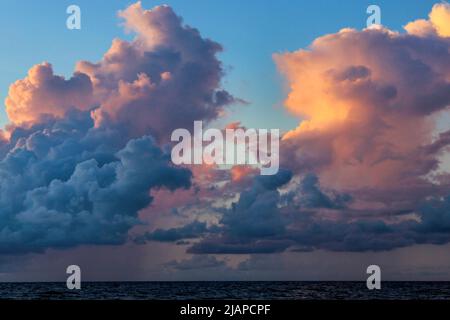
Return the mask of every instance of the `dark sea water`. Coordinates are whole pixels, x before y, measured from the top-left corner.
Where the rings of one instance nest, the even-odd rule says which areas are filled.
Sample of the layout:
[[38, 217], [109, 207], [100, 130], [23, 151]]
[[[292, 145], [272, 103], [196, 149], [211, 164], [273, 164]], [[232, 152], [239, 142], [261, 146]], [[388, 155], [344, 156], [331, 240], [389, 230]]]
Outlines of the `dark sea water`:
[[0, 299], [61, 299], [65, 300], [78, 299], [106, 300], [119, 299], [152, 299], [173, 300], [196, 299], [248, 299], [252, 300], [263, 299], [300, 299], [317, 300], [330, 299], [334, 300], [347, 299], [357, 300], [376, 299], [450, 299], [450, 282], [383, 282], [381, 290], [375, 290], [371, 291], [366, 288], [365, 282], [84, 282], [80, 290], [68, 290], [65, 283], [0, 283]]

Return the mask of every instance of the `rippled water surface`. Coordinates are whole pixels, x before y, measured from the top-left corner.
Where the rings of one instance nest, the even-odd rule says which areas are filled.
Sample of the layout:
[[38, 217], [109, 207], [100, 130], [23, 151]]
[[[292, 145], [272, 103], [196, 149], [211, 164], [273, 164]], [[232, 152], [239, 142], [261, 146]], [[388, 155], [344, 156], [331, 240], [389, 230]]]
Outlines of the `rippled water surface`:
[[201, 299], [334, 299], [450, 299], [450, 282], [383, 282], [381, 290], [368, 291], [365, 282], [84, 282], [80, 290], [68, 290], [65, 283], [0, 283], [0, 299], [93, 299], [97, 300], [110, 299], [162, 299], [166, 300]]

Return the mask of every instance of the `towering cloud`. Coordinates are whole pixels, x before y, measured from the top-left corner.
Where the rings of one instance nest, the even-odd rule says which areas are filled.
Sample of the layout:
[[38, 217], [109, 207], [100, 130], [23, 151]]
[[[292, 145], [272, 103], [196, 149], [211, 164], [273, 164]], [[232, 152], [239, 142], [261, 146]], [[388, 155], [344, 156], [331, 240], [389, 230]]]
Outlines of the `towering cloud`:
[[17, 125], [39, 122], [47, 116], [63, 117], [69, 109], [91, 110], [96, 127], [118, 127], [130, 139], [146, 134], [152, 134], [158, 140], [167, 141], [174, 128], [190, 128], [194, 120], [211, 120], [217, 117], [224, 107], [234, 101], [233, 97], [219, 86], [223, 72], [221, 63], [216, 56], [223, 48], [212, 40], [202, 38], [198, 30], [184, 25], [181, 18], [168, 6], [159, 6], [147, 11], [137, 2], [118, 14], [124, 19], [126, 28], [136, 33], [136, 38], [131, 42], [115, 39], [101, 61], [97, 63], [82, 61], [78, 62], [73, 77], [67, 80], [60, 76], [54, 75], [50, 63], [44, 63], [31, 68], [26, 78], [11, 85], [6, 102], [7, 110], [10, 120]]
[[120, 13], [126, 27], [137, 34], [132, 42], [115, 39], [101, 61], [97, 63], [83, 61], [78, 63], [74, 74], [69, 80], [54, 74], [50, 63], [43, 63], [32, 67], [25, 78], [11, 85], [6, 102], [7, 113], [11, 122], [0, 140], [0, 253], [38, 252], [50, 248], [68, 247], [84, 244], [120, 244], [128, 240], [128, 231], [140, 222], [137, 214], [152, 202], [151, 190], [162, 188], [171, 190], [190, 187], [192, 174], [189, 170], [172, 166], [169, 155], [161, 147], [161, 143], [168, 140], [173, 129], [180, 127], [190, 128], [194, 120], [213, 120], [234, 98], [219, 87], [223, 73], [221, 64], [215, 55], [222, 50], [220, 45], [202, 37], [196, 29], [183, 25], [182, 20], [167, 6], [156, 7], [151, 10], [144, 10], [139, 1]]
[[150, 10], [144, 10], [139, 1], [118, 14], [124, 19], [126, 28], [137, 33], [136, 39], [131, 43], [116, 39], [101, 61], [97, 63], [78, 62], [77, 71], [88, 75], [94, 85], [95, 92], [99, 101], [102, 101], [101, 107], [92, 112], [97, 126], [121, 125], [132, 137], [150, 133], [160, 140], [167, 141], [175, 128], [190, 128], [194, 120], [202, 120], [206, 121], [216, 118], [224, 106], [234, 101], [233, 97], [227, 92], [220, 89], [220, 81], [223, 73], [221, 64], [215, 55], [223, 49], [218, 43], [202, 38], [197, 29], [182, 25], [182, 20], [167, 6], [160, 6]]
[[[450, 38], [438, 36], [420, 37], [413, 34], [403, 34], [380, 28], [361, 31], [348, 29], [316, 39], [309, 49], [295, 52], [275, 55], [275, 60], [281, 72], [286, 76], [290, 90], [286, 103], [288, 110], [303, 120], [298, 127], [284, 136], [285, 164], [299, 172], [310, 170], [320, 172], [322, 181], [335, 187], [352, 188], [406, 188], [423, 196], [432, 194], [437, 187], [423, 177], [439, 168], [439, 157], [448, 147], [447, 133], [436, 133], [436, 117], [450, 106]], [[432, 19], [438, 11], [450, 12], [449, 5], [438, 5], [433, 10]], [[445, 29], [444, 21], [438, 20], [440, 28]]]
[[26, 78], [17, 81], [10, 86], [9, 94], [5, 102], [7, 113], [10, 121], [18, 125], [40, 122], [49, 116], [63, 117], [70, 108], [77, 108], [81, 110], [86, 110], [92, 107], [94, 103], [93, 88], [90, 78], [85, 74], [76, 72], [73, 77], [67, 80], [60, 76], [54, 75], [51, 64], [46, 62], [34, 66], [30, 69]]
[[450, 194], [449, 174], [442, 170], [441, 156], [450, 150], [449, 125], [442, 132], [437, 129], [437, 120], [450, 109], [450, 39], [448, 34], [450, 9], [449, 4], [438, 4], [433, 7], [429, 20], [412, 22], [406, 26], [407, 34], [394, 32], [385, 28], [372, 28], [361, 31], [348, 29], [316, 39], [308, 49], [274, 55], [277, 66], [286, 79], [290, 90], [285, 105], [290, 112], [301, 119], [299, 126], [284, 136], [281, 159], [285, 166], [300, 174], [315, 171], [323, 185], [350, 193], [353, 200], [330, 218], [323, 219], [323, 210], [317, 211], [297, 225], [300, 229], [295, 237], [300, 243], [335, 250], [381, 250], [418, 243], [440, 243], [450, 241], [439, 226], [447, 225], [446, 195]]
[[421, 19], [408, 23], [405, 27], [408, 33], [420, 36], [431, 36], [450, 37], [450, 5], [445, 2], [433, 6], [432, 10], [429, 15], [429, 20]]
[[153, 188], [165, 187], [172, 190], [181, 187], [189, 187], [191, 174], [188, 170], [172, 167], [168, 162], [168, 158], [149, 136], [131, 140], [120, 150], [116, 151], [101, 132], [92, 129], [92, 120], [88, 113], [77, 112], [69, 113], [64, 120], [50, 121], [40, 128], [36, 128], [24, 133], [17, 131], [13, 132], [11, 149], [0, 162], [0, 205], [2, 209], [0, 215], [0, 253], [16, 253], [43, 250], [50, 247], [67, 247], [83, 244], [118, 244], [127, 241], [127, 233], [130, 228], [139, 223], [138, 212], [150, 204], [152, 200], [149, 191]]

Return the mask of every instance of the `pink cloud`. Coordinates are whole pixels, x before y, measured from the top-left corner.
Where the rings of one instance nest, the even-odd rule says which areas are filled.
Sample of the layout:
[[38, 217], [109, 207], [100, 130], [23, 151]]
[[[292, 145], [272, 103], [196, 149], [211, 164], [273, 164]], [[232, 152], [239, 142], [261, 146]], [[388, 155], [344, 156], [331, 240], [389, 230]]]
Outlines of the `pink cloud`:
[[26, 123], [30, 123], [39, 122], [43, 117], [51, 115], [52, 116], [62, 117], [70, 108], [77, 108], [81, 110], [86, 110], [91, 107], [94, 101], [93, 94], [93, 87], [89, 77], [85, 74], [77, 72], [69, 79], [60, 76], [54, 75], [51, 64], [45, 62], [34, 66], [28, 71], [28, 75], [24, 79], [18, 80], [10, 86], [8, 96], [5, 101], [6, 111], [11, 122], [18, 125]]
[[444, 3], [435, 4], [432, 9], [429, 15], [429, 20], [421, 19], [408, 23], [405, 27], [408, 33], [420, 36], [431, 36], [435, 35], [441, 37], [450, 37], [450, 4], [444, 2]]
[[221, 63], [216, 56], [222, 49], [219, 44], [211, 40], [203, 38], [197, 30], [183, 24], [182, 20], [169, 6], [159, 6], [149, 10], [143, 9], [139, 1], [118, 14], [124, 21], [125, 27], [136, 34], [135, 40], [129, 42], [118, 39], [113, 40], [111, 47], [97, 63], [82, 61], [78, 62], [73, 77], [67, 80], [60, 76], [54, 75], [50, 64], [44, 63], [35, 66], [30, 69], [27, 77], [12, 84], [6, 101], [7, 111], [10, 121], [15, 125], [40, 122], [47, 116], [62, 118], [69, 109], [91, 110], [96, 127], [120, 127], [125, 137], [132, 138], [151, 133], [159, 141], [167, 141], [175, 128], [190, 128], [194, 120], [208, 121], [216, 118], [222, 111], [223, 107], [235, 101], [233, 97], [219, 86], [224, 72]]
[[[274, 58], [281, 73], [286, 77], [289, 93], [285, 101], [286, 108], [299, 119], [299, 126], [286, 134], [283, 138], [281, 160], [287, 166], [299, 173], [313, 171], [320, 174], [320, 180], [327, 186], [349, 190], [371, 190], [372, 201], [379, 201], [384, 197], [400, 195], [398, 191], [405, 190], [421, 199], [449, 190], [449, 183], [435, 183], [427, 178], [431, 173], [435, 175], [440, 163], [440, 156], [449, 149], [448, 132], [436, 135], [436, 118], [447, 110], [450, 103], [450, 42], [444, 37], [397, 33], [384, 28], [360, 30], [347, 29], [316, 39], [308, 49], [289, 53], [276, 54]], [[442, 28], [443, 20], [435, 21], [435, 11], [448, 10], [448, 5], [434, 7], [430, 18]]]

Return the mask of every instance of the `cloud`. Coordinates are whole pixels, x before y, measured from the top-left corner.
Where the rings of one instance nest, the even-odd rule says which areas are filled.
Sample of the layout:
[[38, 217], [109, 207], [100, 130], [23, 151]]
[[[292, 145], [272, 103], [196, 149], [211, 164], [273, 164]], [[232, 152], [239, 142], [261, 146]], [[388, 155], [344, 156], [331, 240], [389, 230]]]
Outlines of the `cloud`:
[[254, 175], [258, 174], [258, 169], [254, 168], [250, 166], [236, 165], [237, 166], [233, 166], [230, 170], [231, 176], [232, 181], [235, 182], [244, 183], [251, 179]]
[[187, 250], [188, 253], [199, 254], [260, 254], [279, 253], [284, 251], [294, 243], [292, 241], [280, 240], [255, 240], [240, 242], [235, 239], [213, 238], [195, 244]]
[[93, 90], [93, 86], [90, 79], [86, 74], [75, 72], [71, 78], [67, 80], [60, 76], [54, 75], [51, 64], [45, 62], [34, 66], [29, 70], [26, 78], [17, 81], [10, 86], [8, 96], [5, 101], [6, 110], [9, 120], [15, 124], [22, 125], [28, 123], [34, 123], [43, 120], [47, 116], [54, 116], [63, 117], [67, 111], [75, 107], [81, 110], [87, 110], [94, 104]]
[[277, 189], [291, 180], [291, 172], [282, 169], [275, 176], [260, 176], [256, 177], [252, 186], [240, 194], [239, 201], [232, 203], [231, 208], [224, 210], [221, 221], [220, 234], [212, 235], [193, 245], [193, 246], [187, 250], [191, 253], [265, 253], [282, 251], [288, 247], [286, 241], [277, 241], [271, 237], [281, 235], [285, 232], [286, 223], [280, 214], [277, 206], [280, 199], [280, 195]]
[[[405, 209], [413, 209], [418, 199], [422, 201], [431, 196], [442, 195], [449, 191], [448, 183], [436, 183], [428, 178], [438, 174], [442, 155], [449, 150], [448, 132], [437, 132], [436, 121], [448, 110], [450, 103], [450, 43], [447, 38], [439, 36], [417, 36], [410, 33], [402, 34], [383, 28], [361, 30], [346, 29], [316, 39], [308, 49], [274, 55], [274, 59], [281, 73], [285, 76], [289, 92], [285, 102], [286, 108], [299, 119], [299, 126], [285, 134], [281, 146], [280, 159], [283, 166], [298, 174], [313, 172], [319, 177], [324, 186], [363, 197], [367, 209], [379, 206], [380, 202], [392, 207], [401, 206]], [[447, 5], [438, 5], [432, 11], [449, 10]], [[408, 190], [410, 202], [404, 201], [405, 190]], [[356, 205], [361, 205], [357, 198]]]
[[417, 212], [417, 219], [409, 219], [394, 223], [389, 223], [378, 218], [362, 218], [355, 220], [351, 220], [343, 218], [339, 220], [323, 219], [312, 215], [303, 217], [296, 225], [296, 229], [288, 237], [303, 247], [310, 247], [310, 249], [324, 249], [334, 251], [352, 251], [356, 252], [367, 251], [382, 251], [419, 244], [444, 244], [450, 241], [449, 229], [450, 223], [450, 197], [439, 199], [433, 199], [423, 203], [421, 207]]
[[283, 168], [278, 175], [267, 177], [254, 177], [250, 174], [244, 183], [239, 179], [247, 173], [234, 170], [233, 190], [239, 197], [237, 201], [221, 203], [216, 233], [196, 233], [200, 240], [187, 249], [188, 253], [203, 254], [251, 254], [276, 253], [288, 250], [309, 251], [321, 249], [335, 251], [380, 251], [419, 244], [442, 244], [450, 241], [446, 232], [448, 207], [445, 200], [450, 192], [450, 181], [446, 172], [439, 172], [441, 156], [448, 152], [450, 127], [438, 132], [436, 122], [443, 113], [448, 112], [450, 103], [450, 41], [438, 33], [419, 36], [411, 32], [402, 34], [383, 28], [360, 30], [347, 29], [316, 39], [308, 49], [274, 55], [278, 68], [286, 78], [289, 91], [285, 104], [287, 109], [300, 120], [299, 126], [285, 134], [282, 141], [280, 158]]
[[360, 30], [346, 29], [316, 39], [308, 49], [288, 53], [276, 54], [274, 58], [281, 73], [285, 76], [289, 91], [285, 104], [287, 109], [301, 121], [298, 127], [288, 132], [283, 138], [280, 157], [283, 166], [304, 177], [302, 182], [283, 197], [287, 204], [284, 210], [290, 211], [291, 222], [280, 237], [294, 241], [301, 250], [325, 249], [335, 251], [378, 251], [426, 243], [442, 244], [450, 241], [446, 232], [448, 207], [445, 200], [450, 193], [450, 183], [447, 172], [439, 171], [442, 156], [448, 152], [450, 146], [448, 138], [450, 127], [437, 130], [437, 119], [450, 110], [450, 46], [445, 29], [449, 22], [445, 18], [449, 11], [448, 4], [440, 4], [433, 7], [429, 20], [415, 22], [406, 26], [406, 35], [382, 28]]
[[[85, 244], [121, 244], [128, 240], [128, 233], [131, 228], [142, 223], [137, 214], [153, 202], [151, 192], [163, 188], [173, 191], [177, 189], [191, 187], [191, 170], [172, 166], [163, 143], [169, 139], [172, 129], [181, 127], [189, 128], [195, 120], [213, 121], [235, 98], [220, 87], [223, 70], [217, 55], [223, 48], [217, 43], [202, 37], [198, 30], [184, 24], [168, 5], [145, 11], [139, 1], [118, 14], [124, 21], [125, 27], [137, 35], [133, 41], [113, 40], [111, 47], [99, 62], [79, 61], [72, 77], [68, 79], [54, 74], [50, 63], [38, 64], [30, 69], [27, 76], [11, 85], [6, 103], [10, 123], [0, 137], [0, 253], [42, 252], [48, 248], [65, 248]], [[189, 236], [187, 228], [183, 231], [179, 238]], [[169, 233], [160, 232], [161, 239]]]
[[450, 37], [450, 3], [440, 3], [434, 5], [429, 15], [429, 20], [421, 19], [408, 23], [405, 27], [408, 33], [419, 36], [429, 36]]
[[[289, 248], [310, 247], [312, 243], [302, 243], [298, 234], [305, 224], [311, 224], [316, 217], [315, 213], [322, 209], [336, 210], [346, 209], [348, 204], [351, 200], [348, 195], [330, 191], [326, 193], [321, 188], [317, 177], [312, 174], [305, 175], [300, 182], [292, 181], [292, 173], [288, 170], [282, 168], [276, 176], [259, 176], [255, 178], [253, 185], [241, 193], [238, 201], [232, 204], [230, 209], [224, 211], [217, 233], [204, 236], [202, 241], [196, 243], [188, 249], [189, 253], [206, 254], [262, 254], [283, 252]], [[284, 188], [282, 195], [280, 188]], [[310, 239], [309, 234], [305, 238]]]
[[136, 34], [135, 39], [130, 42], [114, 38], [111, 46], [99, 62], [78, 61], [73, 77], [67, 80], [54, 74], [51, 66], [48, 62], [31, 67], [27, 77], [12, 84], [6, 102], [8, 117], [13, 124], [22, 126], [26, 123], [38, 123], [47, 116], [63, 118], [70, 109], [91, 110], [96, 127], [115, 128], [119, 126], [123, 136], [129, 139], [149, 134], [159, 141], [167, 142], [174, 128], [191, 128], [194, 120], [210, 121], [216, 118], [223, 110], [225, 106], [238, 101], [229, 93], [221, 88], [220, 83], [224, 72], [221, 64], [216, 55], [223, 50], [220, 44], [202, 37], [197, 29], [183, 24], [181, 17], [177, 16], [169, 6], [158, 6], [150, 10], [142, 8], [141, 2], [136, 2], [118, 14], [124, 21], [125, 27]]
[[101, 107], [92, 112], [97, 126], [121, 125], [132, 137], [149, 133], [163, 141], [169, 140], [170, 134], [175, 128], [191, 128], [195, 120], [209, 121], [216, 118], [222, 111], [223, 107], [236, 101], [230, 94], [219, 87], [223, 71], [221, 63], [216, 56], [223, 49], [219, 44], [211, 40], [202, 38], [198, 30], [185, 25], [169, 6], [159, 6], [149, 10], [143, 9], [139, 1], [118, 14], [124, 19], [126, 28], [137, 34], [134, 41], [128, 42], [116, 39], [101, 61], [97, 63], [82, 61], [77, 64], [77, 71], [88, 75], [94, 85], [95, 92], [102, 102]]
[[279, 173], [273, 176], [258, 176], [255, 180], [254, 185], [248, 190], [241, 193], [238, 201], [232, 204], [232, 207], [224, 213], [221, 223], [224, 225], [225, 231], [232, 236], [254, 238], [262, 238], [283, 232], [285, 225], [278, 213], [277, 206], [280, 196], [277, 188], [288, 182], [291, 177], [291, 173], [282, 169]]
[[[156, 241], [186, 244], [186, 239], [195, 239], [186, 251], [195, 254], [261, 254], [322, 249], [334, 251], [378, 251], [419, 244], [441, 244], [449, 242], [449, 202], [450, 180], [447, 173], [439, 171], [442, 156], [449, 150], [450, 127], [437, 132], [436, 119], [450, 109], [450, 43], [446, 32], [448, 4], [435, 5], [428, 19], [408, 24], [404, 34], [381, 28], [360, 31], [348, 29], [316, 39], [308, 49], [274, 55], [279, 71], [285, 76], [289, 91], [285, 106], [299, 121], [299, 126], [284, 135], [281, 147], [282, 168], [275, 176], [257, 176], [250, 168], [236, 167], [228, 173], [205, 166], [187, 169], [173, 167], [163, 146], [174, 128], [190, 128], [195, 120], [213, 121], [228, 104], [239, 101], [220, 87], [223, 68], [217, 56], [223, 48], [217, 43], [202, 37], [197, 30], [187, 25], [166, 5], [145, 11], [139, 1], [119, 13], [127, 29], [136, 35], [133, 41], [115, 40], [99, 62], [78, 61], [73, 77], [68, 79], [55, 75], [49, 62], [34, 66], [25, 78], [12, 84], [6, 102], [10, 123], [0, 137], [0, 254], [41, 252], [49, 248], [65, 248], [85, 244], [121, 244], [130, 239], [129, 230], [144, 223], [138, 214], [173, 211], [183, 213], [172, 219], [169, 228], [158, 227], [133, 239], [138, 242]], [[194, 256], [192, 260], [171, 264], [174, 269], [222, 266], [214, 257]], [[151, 208], [154, 196], [161, 201]], [[178, 222], [180, 217], [189, 222], [183, 226]], [[228, 127], [240, 127], [239, 122]]]
[[318, 177], [311, 173], [309, 173], [304, 176], [299, 185], [288, 192], [284, 197], [287, 201], [296, 206], [307, 209], [327, 208], [328, 209], [345, 209], [352, 200], [351, 196], [348, 194], [343, 194], [332, 192], [330, 195], [321, 190]]
[[[402, 212], [392, 208], [384, 213], [384, 209], [356, 210], [351, 208], [353, 200], [348, 194], [322, 188], [317, 177], [312, 174], [307, 174], [298, 182], [292, 181], [288, 184], [272, 184], [276, 189], [265, 189], [257, 182], [248, 190], [243, 192], [238, 202], [233, 204], [231, 208], [225, 211], [215, 234], [197, 234], [203, 239], [187, 249], [187, 253], [202, 254], [259, 254], [280, 253], [288, 250], [303, 252], [318, 250], [356, 252], [373, 251], [385, 251], [420, 244], [444, 244], [450, 241], [449, 231], [450, 221], [450, 197], [438, 197], [425, 201], [412, 212]], [[280, 197], [280, 186], [285, 189]]]
[[82, 121], [92, 121], [87, 113], [74, 112], [71, 117], [56, 121], [42, 129], [34, 129], [30, 135], [19, 138], [0, 162], [0, 205], [2, 209], [0, 217], [0, 253], [40, 252], [48, 248], [70, 247], [82, 244], [120, 244], [125, 242], [130, 228], [140, 223], [137, 215], [140, 210], [148, 206], [152, 200], [148, 190], [163, 187], [173, 190], [180, 187], [189, 188], [191, 175], [189, 170], [171, 166], [168, 159], [169, 155], [164, 153], [149, 136], [131, 140], [121, 149], [116, 152], [105, 150], [101, 144], [97, 144], [96, 130], [83, 128]]
[[447, 242], [450, 236], [448, 235], [450, 232], [450, 194], [448, 197], [437, 199], [432, 199], [426, 202], [421, 206], [420, 211], [420, 219], [421, 223], [416, 228], [417, 231], [427, 234], [428, 233], [434, 233], [441, 234], [443, 242]]
[[[195, 206], [195, 210], [207, 210], [210, 218], [209, 226], [204, 222], [194, 221], [177, 228], [160, 229], [140, 235], [135, 239], [139, 244], [148, 241], [175, 242], [184, 239], [192, 239], [197, 238], [201, 241], [194, 244], [186, 250], [190, 253], [240, 254], [247, 253], [265, 253], [280, 252], [288, 248], [292, 241], [272, 239], [285, 231], [284, 217], [279, 212], [277, 206], [280, 201], [280, 196], [278, 188], [288, 183], [292, 176], [290, 171], [281, 169], [276, 176], [256, 176], [251, 186], [243, 185], [238, 186], [246, 188], [240, 195], [238, 201], [231, 203], [231, 208], [225, 209], [220, 207], [212, 208], [213, 204], [205, 200]], [[211, 210], [216, 210], [221, 219], [217, 221], [211, 220]], [[183, 211], [190, 210], [186, 207], [182, 207]], [[209, 205], [204, 206], [204, 201]], [[219, 194], [224, 192], [219, 190]], [[217, 193], [214, 197], [218, 198]]]
[[157, 229], [151, 232], [146, 232], [144, 235], [137, 237], [135, 241], [138, 243], [142, 243], [148, 241], [170, 242], [179, 241], [179, 240], [196, 238], [204, 234], [208, 231], [207, 224], [204, 222], [195, 221], [193, 222], [178, 228], [164, 229]]

